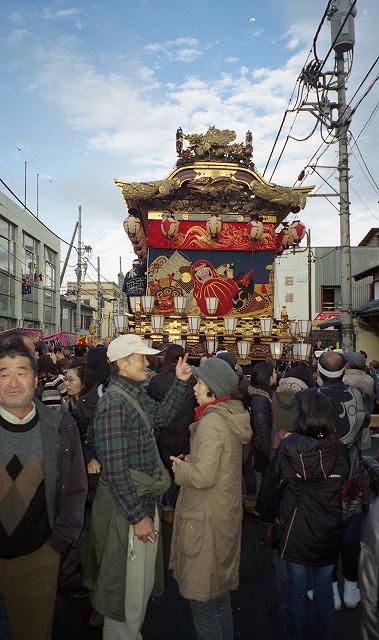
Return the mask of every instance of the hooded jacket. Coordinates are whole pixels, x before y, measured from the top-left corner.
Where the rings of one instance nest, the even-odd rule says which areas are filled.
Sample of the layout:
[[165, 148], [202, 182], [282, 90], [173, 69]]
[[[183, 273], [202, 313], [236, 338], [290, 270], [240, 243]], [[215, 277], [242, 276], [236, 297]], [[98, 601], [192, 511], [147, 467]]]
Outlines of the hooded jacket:
[[308, 389], [308, 386], [300, 379], [293, 377], [287, 377], [280, 380], [279, 385], [273, 395], [272, 403], [274, 426], [277, 431], [282, 430], [290, 430], [292, 429], [296, 412], [296, 399], [295, 397], [297, 392]]
[[347, 457], [340, 442], [334, 450], [329, 439], [316, 439], [294, 432], [282, 441], [272, 465], [274, 476], [284, 491], [279, 513], [279, 520], [283, 527], [279, 548], [280, 556], [292, 562], [310, 566], [321, 566], [334, 563], [338, 558], [341, 549], [343, 520], [342, 513], [341, 488], [349, 473]]
[[227, 400], [210, 405], [206, 408], [199, 421], [190, 426], [191, 436], [189, 462], [179, 461], [176, 466], [175, 481], [181, 487], [176, 505], [171, 550], [170, 566], [183, 597], [199, 601], [210, 601], [238, 588], [242, 521], [242, 447], [251, 437], [251, 432], [248, 412], [244, 410], [242, 403], [236, 400]]

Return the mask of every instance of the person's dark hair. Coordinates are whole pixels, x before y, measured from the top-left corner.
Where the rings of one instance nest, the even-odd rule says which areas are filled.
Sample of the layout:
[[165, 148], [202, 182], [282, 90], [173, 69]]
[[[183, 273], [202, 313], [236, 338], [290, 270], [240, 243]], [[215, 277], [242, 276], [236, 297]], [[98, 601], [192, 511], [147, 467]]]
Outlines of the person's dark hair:
[[167, 348], [164, 357], [163, 361], [163, 365], [161, 373], [160, 372], [161, 377], [166, 377], [170, 371], [174, 371], [176, 367], [179, 357], [183, 357], [185, 354], [185, 350], [180, 345], [174, 344], [170, 344]]
[[53, 351], [54, 351], [55, 354], [60, 353], [64, 353], [64, 347], [62, 346], [56, 346]]
[[43, 355], [47, 354], [48, 350], [48, 344], [43, 341], [36, 341], [34, 345], [36, 353], [38, 353], [40, 358]]
[[270, 384], [270, 379], [274, 371], [274, 366], [269, 362], [263, 361], [265, 362], [259, 362], [255, 364], [251, 372], [250, 381], [252, 387], [263, 390], [271, 394], [272, 390]]
[[302, 391], [296, 394], [297, 403], [294, 424], [294, 431], [298, 432], [306, 436], [318, 439], [329, 438], [332, 443], [333, 447], [336, 447], [339, 440], [338, 433], [338, 416], [330, 399], [317, 389], [313, 388]]
[[160, 361], [158, 355], [154, 354], [149, 354], [151, 355], [146, 355], [146, 357], [148, 361], [148, 367], [149, 369], [157, 372], [160, 366]]
[[[21, 329], [15, 328], [0, 334], [0, 349], [9, 346], [13, 346], [17, 347], [26, 348], [34, 355], [34, 344], [31, 338]], [[27, 345], [26, 340], [30, 345], [30, 350]]]
[[75, 356], [79, 357], [83, 357], [87, 352], [87, 348], [85, 344], [75, 344], [74, 347], [74, 352]]
[[313, 374], [309, 366], [303, 363], [290, 369], [284, 373], [283, 377], [286, 378], [292, 377], [301, 380], [310, 388], [316, 385]]
[[70, 363], [67, 368], [66, 375], [68, 374], [70, 370], [75, 370], [80, 380], [82, 385], [79, 393], [79, 397], [85, 395], [97, 382], [96, 376], [92, 370], [84, 364]]
[[25, 357], [30, 361], [32, 370], [35, 375], [37, 375], [38, 369], [38, 364], [36, 359], [31, 352], [27, 349], [23, 343], [17, 344], [11, 344], [0, 347], [0, 359], [8, 357], [14, 359], [19, 356]]
[[52, 359], [49, 355], [41, 355], [38, 361], [38, 374], [40, 378], [56, 378], [58, 374], [57, 368]]
[[[345, 357], [342, 353], [331, 350], [322, 353], [319, 359], [320, 364], [326, 371], [335, 372], [344, 369], [346, 361], [345, 362]], [[333, 381], [342, 381], [344, 374], [344, 370], [339, 377], [333, 377]], [[319, 371], [320, 376], [323, 381], [331, 379]]]

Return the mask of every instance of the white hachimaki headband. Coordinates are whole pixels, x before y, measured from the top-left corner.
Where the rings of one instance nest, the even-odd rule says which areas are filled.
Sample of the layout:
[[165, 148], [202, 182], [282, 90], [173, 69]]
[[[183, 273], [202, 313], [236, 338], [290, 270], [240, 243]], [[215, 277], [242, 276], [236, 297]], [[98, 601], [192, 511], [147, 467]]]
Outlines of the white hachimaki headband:
[[322, 366], [318, 360], [317, 367], [320, 372], [320, 373], [329, 378], [336, 378], [342, 376], [344, 372], [345, 367], [337, 371], [328, 371], [322, 367]]

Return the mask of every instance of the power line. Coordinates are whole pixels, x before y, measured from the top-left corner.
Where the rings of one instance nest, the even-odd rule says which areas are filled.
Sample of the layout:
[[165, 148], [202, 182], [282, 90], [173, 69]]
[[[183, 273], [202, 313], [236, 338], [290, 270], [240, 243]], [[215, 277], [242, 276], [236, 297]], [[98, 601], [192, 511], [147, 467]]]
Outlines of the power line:
[[0, 182], [12, 195], [22, 207], [22, 208], [35, 218], [41, 225], [51, 233], [57, 237], [60, 241], [68, 245], [70, 244], [70, 243], [61, 238], [61, 237], [54, 232], [38, 218], [37, 217], [18, 197], [4, 181], [0, 178]]

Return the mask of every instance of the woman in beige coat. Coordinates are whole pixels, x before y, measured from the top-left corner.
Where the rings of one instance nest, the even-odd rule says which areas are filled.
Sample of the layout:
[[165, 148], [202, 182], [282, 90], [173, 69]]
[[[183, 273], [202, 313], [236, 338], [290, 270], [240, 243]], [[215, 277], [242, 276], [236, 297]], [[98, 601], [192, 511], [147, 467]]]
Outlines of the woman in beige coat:
[[176, 505], [170, 563], [181, 594], [190, 601], [198, 640], [233, 640], [233, 623], [229, 592], [238, 589], [242, 514], [242, 444], [247, 443], [251, 437], [250, 417], [239, 400], [230, 400], [230, 393], [238, 383], [237, 375], [226, 362], [217, 358], [209, 358], [198, 367], [192, 367], [198, 381], [193, 390], [199, 406], [195, 410], [195, 422], [191, 426], [190, 455], [184, 460], [172, 457], [172, 469], [175, 475], [175, 482], [181, 487]]

